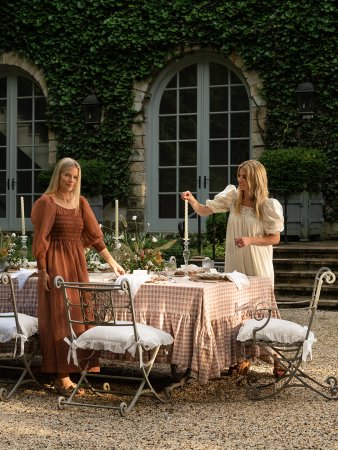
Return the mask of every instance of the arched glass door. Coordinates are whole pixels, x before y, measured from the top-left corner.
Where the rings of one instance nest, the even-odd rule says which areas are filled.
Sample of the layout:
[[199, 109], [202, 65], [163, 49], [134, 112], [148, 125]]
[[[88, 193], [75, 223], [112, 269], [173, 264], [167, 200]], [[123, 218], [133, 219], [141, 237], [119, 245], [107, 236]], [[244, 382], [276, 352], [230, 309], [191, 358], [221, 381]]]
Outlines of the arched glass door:
[[[21, 227], [21, 216], [20, 197], [24, 196], [25, 212], [25, 217], [29, 218], [32, 205], [36, 198], [40, 196], [42, 192], [37, 176], [41, 170], [48, 168], [48, 129], [46, 123], [46, 100], [39, 86], [33, 79], [22, 72], [0, 67], [0, 203], [0, 226], [3, 230], [20, 231]], [[30, 220], [26, 219], [26, 229], [31, 230]]]
[[[194, 56], [172, 66], [159, 82], [154, 86], [149, 113], [149, 142], [147, 147], [148, 173], [147, 220], [154, 231], [177, 231], [177, 224], [184, 217], [183, 203], [180, 199], [180, 193], [185, 190], [191, 190], [201, 203], [221, 191], [230, 183], [236, 184], [236, 171], [238, 164], [250, 158], [250, 105], [247, 87], [239, 74], [222, 59], [209, 56]], [[191, 220], [192, 230], [197, 231], [197, 220]]]

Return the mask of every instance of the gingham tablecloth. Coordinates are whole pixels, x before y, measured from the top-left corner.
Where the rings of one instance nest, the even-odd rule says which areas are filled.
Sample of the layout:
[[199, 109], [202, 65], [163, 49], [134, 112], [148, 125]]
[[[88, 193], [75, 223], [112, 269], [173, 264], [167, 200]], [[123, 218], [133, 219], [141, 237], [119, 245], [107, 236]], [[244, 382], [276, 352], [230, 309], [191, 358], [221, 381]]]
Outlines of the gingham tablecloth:
[[[242, 358], [239, 352], [240, 347], [236, 341], [237, 334], [243, 321], [252, 317], [256, 305], [264, 301], [266, 306], [276, 306], [272, 284], [270, 278], [264, 277], [250, 277], [250, 286], [238, 289], [233, 282], [197, 282], [179, 278], [177, 283], [160, 282], [155, 284], [147, 283], [142, 285], [135, 296], [134, 303], [137, 321], [162, 329], [170, 333], [174, 338], [174, 343], [167, 356], [162, 353], [162, 361], [165, 356], [166, 362], [189, 368], [196, 373], [197, 379], [201, 384], [205, 383], [210, 379], [219, 377], [221, 372], [225, 368], [235, 364]], [[18, 310], [24, 313], [36, 316], [37, 304], [37, 278], [29, 278], [23, 289], [19, 291], [15, 282]], [[4, 299], [9, 295], [5, 293], [6, 287], [0, 285], [0, 311], [4, 311]]]

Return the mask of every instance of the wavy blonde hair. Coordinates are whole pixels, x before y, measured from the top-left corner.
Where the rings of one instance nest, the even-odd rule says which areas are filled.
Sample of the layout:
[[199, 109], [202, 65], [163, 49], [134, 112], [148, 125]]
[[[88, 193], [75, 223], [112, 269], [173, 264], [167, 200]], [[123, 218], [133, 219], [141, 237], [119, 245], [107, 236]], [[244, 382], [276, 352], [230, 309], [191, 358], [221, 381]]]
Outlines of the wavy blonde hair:
[[60, 174], [65, 171], [71, 169], [75, 167], [78, 169], [78, 179], [74, 189], [72, 192], [75, 200], [76, 207], [78, 208], [79, 206], [81, 191], [81, 168], [78, 162], [71, 158], [66, 157], [58, 161], [54, 169], [54, 171], [50, 180], [49, 185], [44, 194], [55, 194], [58, 190], [59, 186]]
[[[256, 216], [260, 219], [262, 219], [262, 214], [263, 202], [267, 199], [269, 195], [268, 186], [268, 181], [265, 167], [257, 160], [249, 160], [245, 161], [238, 166], [237, 173], [237, 178], [241, 169], [245, 170], [249, 191], [249, 195], [253, 197], [253, 209]], [[240, 213], [244, 193], [238, 189], [234, 205], [236, 213]]]

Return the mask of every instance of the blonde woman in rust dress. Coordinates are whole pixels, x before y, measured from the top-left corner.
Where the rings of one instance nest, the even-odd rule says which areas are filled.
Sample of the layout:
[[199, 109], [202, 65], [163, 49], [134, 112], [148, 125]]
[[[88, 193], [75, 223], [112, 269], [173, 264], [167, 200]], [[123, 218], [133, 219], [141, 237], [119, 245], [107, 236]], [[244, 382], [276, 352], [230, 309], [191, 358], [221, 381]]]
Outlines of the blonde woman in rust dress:
[[[43, 359], [42, 364], [43, 373], [56, 373], [55, 390], [64, 395], [71, 391], [75, 385], [68, 374], [79, 371], [77, 367], [67, 362], [68, 346], [63, 340], [68, 333], [64, 303], [61, 290], [55, 287], [53, 281], [56, 275], [61, 275], [66, 281], [81, 282], [88, 282], [88, 276], [84, 248], [93, 247], [112, 268], [116, 275], [124, 274], [124, 270], [112, 257], [105, 246], [101, 229], [86, 199], [80, 195], [81, 183], [81, 169], [79, 164], [71, 158], [64, 158], [57, 163], [48, 187], [44, 194], [35, 202], [32, 209], [31, 218], [34, 227], [33, 252], [36, 259], [39, 272], [38, 281], [38, 309], [39, 331]], [[100, 369], [93, 367], [93, 371]], [[77, 332], [84, 331], [78, 328]]]

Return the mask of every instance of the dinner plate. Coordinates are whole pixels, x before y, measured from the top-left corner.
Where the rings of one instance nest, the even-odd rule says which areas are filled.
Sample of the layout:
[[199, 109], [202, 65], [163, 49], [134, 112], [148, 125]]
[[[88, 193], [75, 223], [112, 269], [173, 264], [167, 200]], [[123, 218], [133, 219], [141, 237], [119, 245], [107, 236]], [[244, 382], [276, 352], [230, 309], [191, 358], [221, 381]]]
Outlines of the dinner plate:
[[196, 280], [207, 281], [229, 281], [225, 274], [219, 273], [213, 273], [207, 272], [203, 273], [194, 274], [193, 277], [194, 278], [198, 279]]

